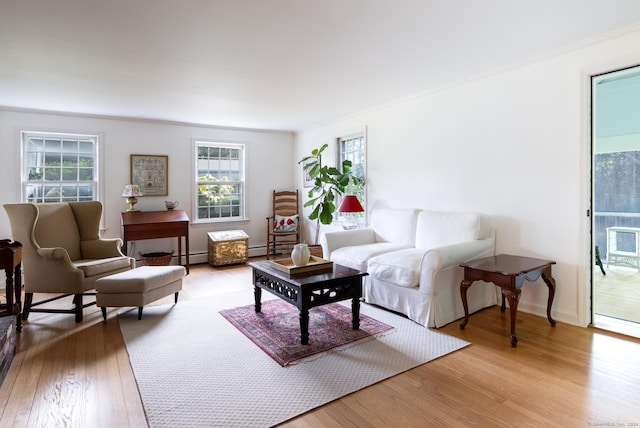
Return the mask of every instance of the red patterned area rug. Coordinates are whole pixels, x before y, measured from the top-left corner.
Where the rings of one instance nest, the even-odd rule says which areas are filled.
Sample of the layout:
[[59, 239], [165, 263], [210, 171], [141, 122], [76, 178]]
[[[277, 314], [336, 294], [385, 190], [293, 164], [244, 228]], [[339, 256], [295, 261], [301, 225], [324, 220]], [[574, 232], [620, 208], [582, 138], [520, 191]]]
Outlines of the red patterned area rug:
[[283, 367], [331, 349], [352, 343], [393, 329], [393, 327], [360, 313], [360, 330], [352, 330], [352, 317], [351, 308], [335, 303], [313, 308], [309, 312], [309, 345], [300, 344], [299, 312], [296, 307], [280, 299], [263, 301], [261, 312], [256, 314], [254, 304], [221, 311], [220, 314], [239, 330], [268, 355]]

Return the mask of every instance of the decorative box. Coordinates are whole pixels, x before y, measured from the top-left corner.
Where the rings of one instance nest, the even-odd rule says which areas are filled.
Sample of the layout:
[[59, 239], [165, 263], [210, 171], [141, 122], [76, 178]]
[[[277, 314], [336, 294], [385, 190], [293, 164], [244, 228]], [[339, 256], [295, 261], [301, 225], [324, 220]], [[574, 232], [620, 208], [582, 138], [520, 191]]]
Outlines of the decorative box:
[[243, 230], [230, 230], [228, 231], [217, 231], [208, 233], [208, 261], [211, 266], [219, 266], [232, 264], [243, 263], [248, 260], [248, 236]]

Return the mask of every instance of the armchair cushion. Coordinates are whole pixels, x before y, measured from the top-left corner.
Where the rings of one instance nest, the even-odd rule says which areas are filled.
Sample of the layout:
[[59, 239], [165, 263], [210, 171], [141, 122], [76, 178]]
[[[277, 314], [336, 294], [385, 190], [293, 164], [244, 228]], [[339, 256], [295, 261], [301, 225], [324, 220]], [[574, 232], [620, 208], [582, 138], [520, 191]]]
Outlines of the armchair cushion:
[[122, 270], [126, 270], [130, 269], [130, 260], [126, 257], [113, 257], [105, 259], [81, 260], [73, 262], [73, 265], [84, 272], [85, 278], [100, 276], [102, 276], [106, 273]]

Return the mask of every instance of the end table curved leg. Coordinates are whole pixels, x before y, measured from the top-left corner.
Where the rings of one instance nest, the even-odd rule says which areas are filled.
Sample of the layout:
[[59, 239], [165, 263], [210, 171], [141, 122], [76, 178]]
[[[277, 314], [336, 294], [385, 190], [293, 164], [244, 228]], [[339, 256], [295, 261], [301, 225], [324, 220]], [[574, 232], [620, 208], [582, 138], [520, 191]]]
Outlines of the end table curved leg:
[[551, 274], [551, 268], [549, 265], [542, 273], [542, 278], [546, 285], [548, 286], [549, 292], [547, 307], [547, 317], [552, 327], [556, 325], [556, 321], [552, 319], [551, 314], [551, 308], [553, 300], [555, 295], [556, 287], [556, 283], [554, 279]]
[[512, 289], [503, 289], [502, 292], [503, 296], [507, 299], [509, 303], [510, 315], [510, 342], [512, 347], [516, 347], [518, 340], [516, 334], [516, 324], [517, 308], [519, 300], [521, 293], [521, 289], [510, 290]]
[[469, 315], [467, 297], [467, 291], [473, 282], [466, 279], [463, 279], [460, 286], [460, 290], [465, 316], [463, 321], [460, 325], [460, 329], [464, 329], [467, 324], [469, 319]]

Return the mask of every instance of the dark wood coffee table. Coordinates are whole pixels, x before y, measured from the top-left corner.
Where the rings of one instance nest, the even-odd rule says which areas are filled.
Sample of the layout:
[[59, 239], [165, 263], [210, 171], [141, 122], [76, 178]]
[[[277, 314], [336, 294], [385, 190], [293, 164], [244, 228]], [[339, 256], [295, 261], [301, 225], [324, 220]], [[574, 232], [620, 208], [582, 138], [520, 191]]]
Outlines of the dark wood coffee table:
[[309, 309], [315, 307], [348, 299], [352, 299], [352, 328], [357, 331], [360, 326], [360, 300], [362, 296], [362, 279], [367, 273], [342, 266], [334, 263], [332, 270], [317, 272], [308, 272], [292, 275], [274, 268], [271, 261], [249, 262], [253, 270], [253, 279], [256, 314], [261, 311], [261, 297], [263, 289], [296, 306], [300, 313], [301, 344], [306, 345], [309, 339]]
[[501, 311], [505, 312], [505, 297], [509, 301], [511, 329], [510, 334], [510, 342], [512, 347], [516, 347], [518, 340], [515, 332], [517, 308], [521, 293], [521, 288], [525, 279], [529, 281], [534, 281], [541, 277], [547, 286], [549, 292], [547, 306], [547, 317], [552, 327], [557, 323], [551, 318], [551, 308], [555, 293], [556, 283], [552, 275], [551, 266], [556, 263], [555, 261], [512, 255], [503, 254], [475, 260], [461, 264], [464, 269], [464, 278], [461, 283], [460, 290], [465, 313], [464, 319], [459, 328], [464, 329], [469, 319], [467, 296], [467, 291], [474, 281], [480, 280], [493, 283], [501, 287], [502, 293], [502, 300]]

